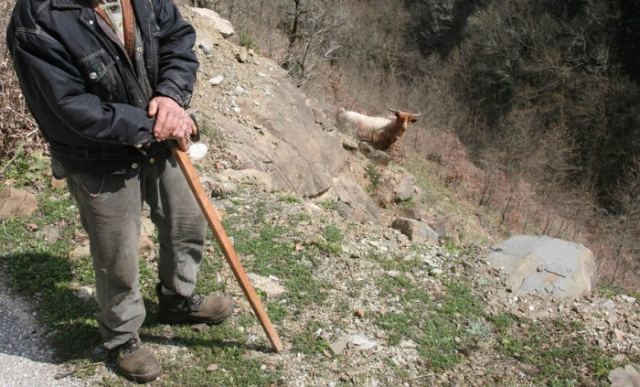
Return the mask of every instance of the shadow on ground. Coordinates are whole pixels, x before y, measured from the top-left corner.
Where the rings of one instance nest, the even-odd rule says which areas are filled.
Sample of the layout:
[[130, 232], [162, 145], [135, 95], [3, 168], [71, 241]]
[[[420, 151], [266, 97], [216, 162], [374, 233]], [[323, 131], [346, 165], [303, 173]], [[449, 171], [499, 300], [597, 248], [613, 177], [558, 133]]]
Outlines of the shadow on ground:
[[[72, 287], [74, 269], [68, 258], [35, 251], [0, 256], [0, 262], [5, 266], [8, 277], [9, 299], [24, 299], [18, 305], [30, 310], [29, 315], [35, 315], [40, 324], [42, 345], [51, 344], [55, 351], [52, 360], [57, 363], [83, 359], [92, 360], [94, 349], [100, 342], [94, 315], [96, 308], [95, 302], [83, 301], [76, 296]], [[19, 347], [4, 348], [1, 351], [11, 355], [22, 356]], [[15, 324], [21, 324], [21, 314], [15, 313]]]
[[[104, 361], [106, 357], [104, 351], [99, 351], [101, 341], [95, 316], [97, 306], [94, 299], [86, 300], [78, 298], [73, 282], [84, 275], [93, 275], [80, 273], [77, 263], [65, 257], [35, 251], [0, 256], [0, 264], [5, 266], [8, 277], [7, 291], [12, 294], [5, 296], [13, 299], [24, 298], [28, 302], [21, 302], [25, 309], [26, 316], [31, 316], [34, 311], [40, 324], [38, 335], [42, 340], [42, 344], [49, 343], [54, 348], [54, 356], [46, 360], [61, 363], [81, 361], [96, 362]], [[164, 345], [180, 345], [195, 347], [239, 348], [269, 353], [270, 348], [262, 345], [254, 345], [232, 340], [225, 340], [215, 337], [204, 337], [178, 335], [170, 339], [153, 333], [141, 332], [142, 341]], [[155, 315], [156, 309], [156, 301], [145, 297], [144, 301], [147, 312], [145, 327], [152, 329], [165, 324], [158, 322]], [[11, 355], [27, 357], [37, 361], [45, 360], [15, 346], [5, 345], [0, 347], [0, 352]], [[20, 316], [16, 316], [16, 321], [12, 324], [21, 324]], [[8, 329], [7, 334], [13, 334]]]

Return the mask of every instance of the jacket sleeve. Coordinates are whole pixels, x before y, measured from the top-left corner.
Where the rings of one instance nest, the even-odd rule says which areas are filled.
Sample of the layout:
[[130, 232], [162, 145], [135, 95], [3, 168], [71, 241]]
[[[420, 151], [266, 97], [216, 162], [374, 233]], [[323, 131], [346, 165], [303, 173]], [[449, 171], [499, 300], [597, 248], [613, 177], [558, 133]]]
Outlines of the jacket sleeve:
[[[64, 46], [38, 26], [33, 29], [21, 29], [17, 31], [9, 31], [8, 37], [12, 36], [9, 42], [10, 50], [20, 83], [31, 111], [41, 127], [55, 128], [55, 137], [64, 138], [68, 145], [74, 145], [78, 142], [98, 148], [108, 146], [105, 144], [138, 145], [153, 141], [152, 123], [144, 110], [125, 104], [104, 102], [97, 96], [87, 92], [85, 81]], [[44, 126], [42, 120], [55, 117], [56, 123], [48, 122]], [[74, 141], [74, 136], [81, 137]]]
[[159, 43], [158, 82], [154, 93], [170, 97], [183, 107], [188, 107], [193, 91], [199, 64], [193, 49], [196, 37], [194, 28], [183, 19], [172, 0], [153, 0], [156, 19], [159, 29]]

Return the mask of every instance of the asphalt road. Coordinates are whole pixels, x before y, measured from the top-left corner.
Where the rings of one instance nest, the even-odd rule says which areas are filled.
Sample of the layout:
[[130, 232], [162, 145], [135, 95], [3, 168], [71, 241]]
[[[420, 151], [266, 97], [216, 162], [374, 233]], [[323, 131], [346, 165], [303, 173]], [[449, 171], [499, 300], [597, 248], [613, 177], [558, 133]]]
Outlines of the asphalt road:
[[34, 308], [10, 288], [4, 268], [0, 267], [0, 387], [27, 386], [82, 386], [82, 382], [70, 378], [56, 379], [55, 376], [62, 371], [61, 367], [53, 362], [53, 351], [47, 344], [44, 336], [45, 332], [42, 326], [37, 322]]

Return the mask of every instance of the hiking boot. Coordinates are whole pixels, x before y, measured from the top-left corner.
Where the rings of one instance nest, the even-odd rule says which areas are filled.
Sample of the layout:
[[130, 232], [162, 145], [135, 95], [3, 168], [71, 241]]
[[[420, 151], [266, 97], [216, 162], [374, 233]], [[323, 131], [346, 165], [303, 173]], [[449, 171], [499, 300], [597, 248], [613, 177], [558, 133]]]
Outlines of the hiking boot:
[[225, 296], [214, 295], [204, 296], [194, 294], [190, 297], [185, 297], [178, 295], [169, 295], [163, 294], [161, 284], [157, 284], [156, 291], [159, 301], [158, 316], [160, 321], [168, 323], [196, 323], [219, 324], [232, 314], [235, 307], [235, 303], [232, 298]]
[[117, 371], [127, 378], [139, 383], [144, 383], [152, 381], [160, 376], [162, 369], [158, 361], [152, 352], [146, 347], [136, 338], [133, 338], [110, 351], [116, 364]]

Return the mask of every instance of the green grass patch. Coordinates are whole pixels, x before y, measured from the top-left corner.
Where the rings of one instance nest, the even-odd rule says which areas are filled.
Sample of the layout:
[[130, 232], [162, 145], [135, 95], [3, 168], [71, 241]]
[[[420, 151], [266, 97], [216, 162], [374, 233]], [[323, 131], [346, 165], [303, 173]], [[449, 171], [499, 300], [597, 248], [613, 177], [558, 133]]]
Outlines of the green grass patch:
[[517, 317], [509, 313], [501, 313], [493, 315], [487, 317], [493, 324], [498, 333], [505, 334], [517, 321]]
[[388, 332], [390, 344], [395, 345], [404, 340], [413, 340], [417, 345], [418, 351], [429, 368], [435, 372], [450, 368], [463, 360], [463, 354], [472, 351], [479, 340], [489, 334], [491, 330], [484, 319], [484, 313], [479, 301], [467, 286], [458, 282], [447, 283], [447, 294], [440, 297], [434, 297], [411, 281], [404, 274], [395, 276], [384, 275], [377, 281], [382, 294], [392, 294], [400, 298], [405, 308], [403, 312], [393, 312], [380, 315], [376, 318], [376, 324]]
[[302, 203], [302, 199], [299, 197], [292, 194], [283, 194], [279, 199], [279, 201], [284, 202], [282, 203], [296, 204]]
[[[597, 384], [605, 381], [608, 374], [615, 366], [613, 360], [598, 347], [588, 344], [580, 333], [571, 334], [584, 327], [562, 320], [554, 320], [540, 323], [531, 322], [518, 327], [514, 326], [503, 335], [498, 344], [499, 349], [502, 353], [534, 367], [529, 367], [525, 370], [536, 383], [556, 386], [569, 386], [583, 384], [585, 375], [593, 379], [588, 383]], [[581, 374], [581, 368], [589, 371]]]
[[296, 352], [302, 353], [310, 355], [315, 354], [320, 354], [329, 348], [328, 342], [318, 336], [318, 331], [327, 328], [321, 321], [311, 321], [305, 325], [304, 330], [301, 334], [296, 335], [293, 340], [293, 350]]
[[433, 165], [426, 161], [421, 157], [414, 155], [406, 160], [405, 166], [411, 174], [416, 177], [416, 185], [421, 189], [422, 193], [421, 200], [428, 205], [440, 207], [444, 206], [443, 210], [453, 213], [457, 213], [453, 200], [453, 195], [449, 189], [442, 183], [438, 179], [437, 169], [433, 167]]
[[313, 245], [323, 252], [328, 255], [339, 255], [342, 251], [342, 242], [344, 238], [341, 230], [334, 224], [324, 226], [320, 237], [313, 241]]
[[322, 231], [322, 233], [324, 237], [328, 242], [333, 243], [339, 243], [343, 241], [344, 237], [341, 230], [334, 224], [330, 224], [330, 225], [325, 226]]
[[337, 211], [338, 207], [338, 203], [335, 200], [329, 199], [325, 200], [324, 200], [318, 203], [318, 205], [326, 210], [331, 211]]
[[423, 268], [424, 264], [419, 258], [419, 254], [416, 254], [408, 256], [394, 256], [381, 254], [378, 250], [372, 249], [368, 252], [368, 259], [377, 262], [385, 271], [398, 271], [404, 273]]
[[604, 281], [598, 285], [598, 292], [601, 297], [607, 298], [611, 298], [620, 295], [625, 295], [636, 298], [636, 299], [640, 299], [640, 292], [623, 288], [623, 287], [618, 285], [611, 282]]
[[444, 250], [449, 254], [455, 256], [459, 254], [461, 250], [460, 251], [460, 247], [450, 240], [446, 240], [444, 246]]
[[[15, 218], [0, 221], [0, 246], [2, 246], [0, 260], [6, 267], [13, 287], [36, 300], [38, 304], [39, 317], [48, 329], [54, 332], [52, 340], [62, 358], [67, 360], [82, 359], [87, 360], [94, 347], [100, 343], [96, 322], [93, 316], [95, 309], [95, 303], [82, 301], [75, 295], [78, 285], [92, 286], [95, 281], [90, 257], [69, 260], [68, 255], [73, 243], [72, 236], [79, 227], [75, 222], [75, 208], [70, 198], [60, 198], [47, 191], [39, 195], [39, 208], [33, 217]], [[49, 243], [44, 239], [43, 228], [55, 225], [60, 231], [59, 240]]]
[[247, 260], [247, 267], [258, 274], [265, 276], [272, 275], [282, 279], [288, 291], [287, 296], [300, 306], [321, 302], [326, 298], [325, 289], [329, 286], [316, 279], [313, 273], [314, 267], [318, 264], [313, 261], [318, 250], [309, 247], [302, 252], [296, 252], [295, 243], [291, 241], [294, 230], [264, 225], [262, 229], [250, 231], [246, 229], [239, 230], [234, 233], [237, 251], [245, 257], [252, 257]]
[[267, 310], [268, 314], [273, 322], [279, 322], [283, 320], [287, 316], [288, 312], [286, 305], [276, 302], [269, 302], [267, 305]]
[[[142, 329], [141, 334], [142, 341], [166, 345], [170, 344], [174, 348], [188, 348], [172, 356], [164, 356], [162, 364], [164, 370], [162, 385], [199, 386], [209, 385], [222, 386], [230, 385], [267, 386], [273, 384], [279, 376], [279, 370], [263, 368], [259, 360], [246, 356], [248, 345], [244, 334], [227, 322], [221, 325], [212, 327], [204, 332], [195, 332], [188, 326], [173, 326], [173, 336], [170, 340], [162, 336], [162, 326], [147, 326]], [[217, 369], [213, 371], [206, 370], [212, 364], [216, 365]], [[257, 349], [266, 351], [266, 347]]]
[[202, 115], [198, 115], [199, 127], [201, 137], [206, 138], [210, 143], [215, 145], [220, 148], [225, 148], [227, 143], [225, 136], [214, 121]]
[[468, 287], [461, 283], [453, 282], [448, 285], [448, 293], [440, 301], [441, 307], [425, 321], [425, 334], [418, 338], [418, 351], [425, 359], [432, 369], [437, 370], [445, 369], [459, 363], [463, 358], [463, 353], [467, 353], [473, 350], [482, 335], [478, 335], [470, 328], [472, 323], [481, 323], [483, 316], [483, 311], [479, 302]]

